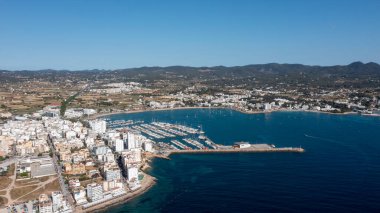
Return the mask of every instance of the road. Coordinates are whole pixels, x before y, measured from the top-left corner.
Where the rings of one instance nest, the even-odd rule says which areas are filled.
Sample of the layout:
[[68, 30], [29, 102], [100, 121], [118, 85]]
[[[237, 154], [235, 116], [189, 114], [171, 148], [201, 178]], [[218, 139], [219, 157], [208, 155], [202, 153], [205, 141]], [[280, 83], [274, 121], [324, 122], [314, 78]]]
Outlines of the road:
[[17, 165], [17, 163], [25, 158], [26, 157], [15, 156], [10, 158], [9, 158], [1, 162], [0, 163], [0, 167], [6, 167], [14, 163]]
[[71, 206], [74, 206], [74, 199], [68, 189], [68, 187], [66, 183], [65, 185], [65, 181], [62, 175], [62, 168], [59, 164], [58, 162], [58, 158], [55, 151], [50, 135], [48, 137], [48, 143], [52, 152], [53, 156], [52, 155], [54, 165], [59, 179], [58, 178], [61, 187], [62, 193], [64, 196], [68, 201]]

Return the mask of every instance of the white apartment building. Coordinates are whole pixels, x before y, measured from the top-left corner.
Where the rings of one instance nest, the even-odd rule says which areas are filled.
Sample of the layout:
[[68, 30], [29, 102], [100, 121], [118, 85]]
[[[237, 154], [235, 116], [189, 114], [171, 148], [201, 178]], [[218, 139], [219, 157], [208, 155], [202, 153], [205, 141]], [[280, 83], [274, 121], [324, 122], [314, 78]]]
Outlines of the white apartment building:
[[119, 168], [114, 168], [110, 169], [106, 169], [105, 172], [105, 177], [106, 181], [108, 181], [119, 180], [121, 177], [121, 173]]
[[82, 189], [77, 189], [73, 190], [73, 195], [75, 200], [77, 204], [82, 204], [87, 203], [86, 196], [86, 192]]
[[270, 103], [265, 103], [264, 106], [264, 110], [271, 110], [272, 107]]
[[144, 151], [149, 152], [153, 152], [153, 150], [152, 143], [148, 141], [145, 141], [143, 145], [143, 147]]
[[120, 139], [116, 139], [115, 142], [115, 151], [118, 152], [122, 152], [124, 149], [124, 141]]
[[93, 120], [89, 122], [90, 126], [92, 130], [98, 133], [105, 133], [106, 131], [106, 121], [102, 120]]
[[39, 209], [39, 213], [53, 213], [52, 202], [48, 196], [49, 195], [43, 194], [42, 193], [39, 197], [39, 201], [38, 205]]
[[69, 210], [69, 208], [66, 201], [63, 196], [63, 194], [59, 191], [54, 191], [56, 192], [52, 192], [52, 198], [53, 212], [63, 212]]
[[128, 181], [133, 181], [138, 180], [138, 169], [137, 165], [132, 164], [128, 164], [130, 165], [127, 165], [127, 173]]
[[132, 150], [130, 149], [136, 148], [136, 143], [135, 134], [131, 132], [128, 132], [127, 135], [127, 149]]
[[103, 198], [103, 190], [102, 186], [95, 183], [92, 183], [87, 185], [87, 196], [91, 202], [98, 200]]

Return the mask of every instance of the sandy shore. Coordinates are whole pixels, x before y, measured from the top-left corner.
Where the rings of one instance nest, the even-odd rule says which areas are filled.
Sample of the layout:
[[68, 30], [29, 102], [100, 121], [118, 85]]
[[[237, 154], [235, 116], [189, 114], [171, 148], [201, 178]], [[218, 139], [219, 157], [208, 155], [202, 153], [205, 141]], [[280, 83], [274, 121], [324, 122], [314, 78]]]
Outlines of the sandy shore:
[[111, 207], [123, 204], [134, 198], [135, 198], [144, 193], [156, 184], [156, 178], [153, 177], [147, 174], [144, 174], [144, 178], [141, 183], [141, 187], [138, 189], [132, 192], [128, 192], [127, 194], [113, 199], [105, 202], [98, 205], [96, 205], [86, 209], [82, 209], [81, 205], [75, 209], [75, 212], [87, 213], [92, 212], [103, 212], [107, 209]]

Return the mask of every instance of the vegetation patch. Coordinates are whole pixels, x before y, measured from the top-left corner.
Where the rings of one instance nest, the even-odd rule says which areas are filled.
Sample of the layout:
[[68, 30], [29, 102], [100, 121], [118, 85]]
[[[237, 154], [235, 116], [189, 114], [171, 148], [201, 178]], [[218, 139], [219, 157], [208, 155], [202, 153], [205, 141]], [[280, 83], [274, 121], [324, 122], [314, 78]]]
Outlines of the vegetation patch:
[[75, 98], [80, 94], [79, 92], [77, 93], [72, 96], [71, 96], [65, 100], [64, 99], [61, 103], [61, 107], [60, 112], [61, 116], [64, 116], [66, 110], [68, 105], [74, 100], [75, 100]]

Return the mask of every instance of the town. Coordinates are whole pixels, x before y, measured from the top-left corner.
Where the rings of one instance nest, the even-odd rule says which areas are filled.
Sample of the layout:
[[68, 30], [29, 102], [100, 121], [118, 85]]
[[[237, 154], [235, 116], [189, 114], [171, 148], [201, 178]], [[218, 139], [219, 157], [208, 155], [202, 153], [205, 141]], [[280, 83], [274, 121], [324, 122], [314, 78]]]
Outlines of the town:
[[58, 117], [59, 108], [49, 106], [27, 117], [18, 116], [13, 120], [9, 120], [0, 127], [0, 143], [2, 160], [0, 164], [2, 173], [1, 178], [8, 184], [1, 186], [2, 198], [2, 205], [8, 206], [4, 212], [73, 212], [90, 211], [93, 206], [109, 205], [108, 201], [116, 202], [117, 198], [125, 200], [141, 190], [145, 190], [153, 184], [154, 179], [140, 170], [146, 161], [141, 155], [147, 152], [153, 152], [151, 141], [141, 135], [130, 132], [122, 133], [114, 130], [106, 131], [106, 120], [92, 120], [84, 125], [80, 122], [74, 122]]
[[60, 116], [60, 108], [55, 106], [48, 106], [30, 115], [18, 116], [6, 121], [0, 128], [0, 153], [2, 158], [0, 164], [2, 184], [0, 185], [1, 203], [4, 207], [0, 212], [88, 212], [101, 209], [120, 202], [124, 202], [140, 194], [155, 184], [155, 178], [144, 172], [149, 166], [150, 160], [154, 157], [169, 159], [169, 155], [176, 153], [246, 152], [303, 152], [303, 148], [294, 148], [290, 147], [280, 148], [267, 144], [250, 144], [246, 142], [239, 142], [232, 146], [218, 144], [209, 139], [201, 129], [175, 124], [160, 122], [147, 123], [121, 120], [93, 119], [72, 121], [67, 119], [80, 114], [82, 118], [96, 113], [95, 109], [82, 109], [68, 110], [65, 117]]
[[379, 114], [380, 100], [380, 65], [373, 63], [364, 64], [359, 61], [345, 66], [321, 67], [316, 68], [311, 66], [278, 64], [256, 65], [250, 65], [242, 67], [220, 67], [204, 68], [182, 67], [158, 67], [108, 71], [30, 71], [20, 72], [0, 71], [0, 118], [5, 119], [25, 113], [33, 113], [48, 105], [70, 105], [70, 110], [65, 112], [68, 118], [82, 117], [83, 113], [74, 108], [89, 108], [94, 109], [101, 113], [121, 112], [143, 110], [166, 109], [192, 107], [221, 107], [235, 109], [246, 113], [269, 112], [281, 110], [311, 111], [335, 113], [342, 113]]
[[[315, 82], [314, 75], [300, 72], [268, 76], [253, 71], [247, 76], [238, 76], [233, 72], [217, 76], [213, 70], [204, 68], [182, 73], [183, 66], [144, 71], [89, 71], [91, 76], [85, 72], [45, 71], [13, 72], [1, 71], [0, 102], [0, 212], [89, 212], [127, 201], [146, 191], [155, 184], [156, 179], [147, 173], [151, 159], [158, 157], [168, 159], [171, 154], [188, 153], [255, 152], [304, 152], [302, 148], [283, 147], [279, 149], [272, 144], [253, 144], [242, 142], [226, 146], [214, 142], [199, 128], [183, 125], [156, 121], [148, 123], [141, 121], [108, 120], [101, 117], [116, 113], [124, 113], [145, 111], [196, 108], [226, 108], [246, 113], [270, 113], [278, 111], [299, 111], [325, 113], [357, 113], [374, 116], [380, 115], [380, 92], [377, 74], [357, 77], [348, 73], [345, 81], [331, 74], [328, 78], [318, 75], [321, 82]], [[372, 64], [354, 64], [349, 66], [375, 66]], [[176, 73], [172, 69], [181, 70]]]

